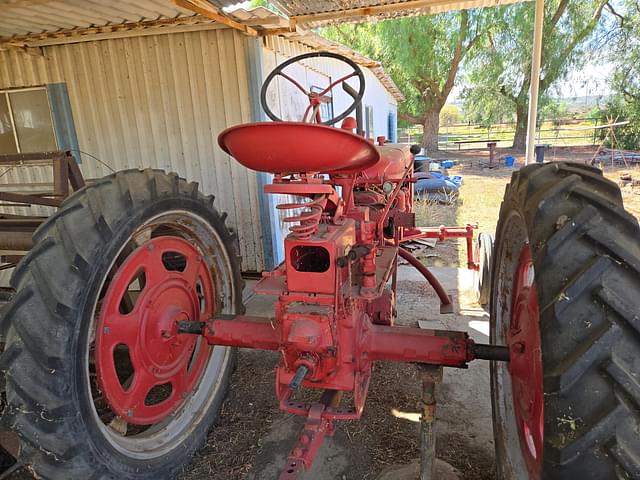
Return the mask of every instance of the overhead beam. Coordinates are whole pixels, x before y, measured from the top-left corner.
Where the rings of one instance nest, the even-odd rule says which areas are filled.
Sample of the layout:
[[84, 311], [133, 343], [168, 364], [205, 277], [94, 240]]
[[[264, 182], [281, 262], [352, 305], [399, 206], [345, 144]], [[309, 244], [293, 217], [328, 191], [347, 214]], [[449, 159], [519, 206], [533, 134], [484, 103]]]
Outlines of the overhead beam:
[[124, 38], [138, 36], [143, 36], [204, 30], [226, 28], [226, 25], [212, 22], [209, 18], [202, 16], [190, 16], [139, 22], [134, 22], [112, 25], [62, 30], [54, 32], [33, 33], [29, 35], [0, 38], [0, 50], [5, 50], [13, 48], [37, 47], [102, 40], [117, 38]]
[[[355, 8], [301, 15], [294, 15], [289, 18], [293, 25], [299, 24], [334, 21], [339, 20], [347, 20], [357, 17], [365, 17], [404, 12], [411, 10], [420, 9], [427, 10], [426, 14], [431, 14], [433, 9], [449, 6], [453, 10], [477, 7], [479, 2], [476, 0], [408, 0], [394, 3]], [[493, 2], [493, 6], [498, 3], [503, 4], [519, 2], [523, 0], [504, 0], [499, 2]]]
[[209, 2], [205, 0], [171, 0], [175, 5], [192, 11], [198, 14], [206, 17], [240, 31], [250, 36], [257, 36], [258, 34], [257, 30], [247, 25], [238, 22], [223, 14]]

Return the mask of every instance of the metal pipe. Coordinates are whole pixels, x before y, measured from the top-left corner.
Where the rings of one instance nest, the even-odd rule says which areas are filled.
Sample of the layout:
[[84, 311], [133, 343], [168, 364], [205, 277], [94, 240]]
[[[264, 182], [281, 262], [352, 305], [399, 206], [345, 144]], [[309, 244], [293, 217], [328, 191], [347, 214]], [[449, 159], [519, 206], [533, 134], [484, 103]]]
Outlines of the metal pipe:
[[368, 331], [368, 337], [366, 341], [368, 348], [366, 355], [373, 361], [388, 361], [430, 364], [464, 368], [473, 357], [472, 342], [465, 332], [434, 330], [397, 326], [371, 325]]
[[525, 166], [533, 162], [534, 158], [535, 137], [537, 118], [539, 87], [541, 60], [544, 19], [544, 0], [536, 0], [533, 44], [532, 55], [531, 80], [529, 102], [527, 142], [526, 147]]
[[204, 332], [204, 336], [209, 344], [268, 350], [276, 350], [280, 347], [279, 330], [275, 328], [272, 319], [264, 317], [237, 316], [232, 319], [224, 319], [214, 318], [208, 322]]
[[472, 349], [475, 359], [491, 360], [496, 361], [503, 361], [507, 362], [510, 361], [510, 356], [509, 347], [505, 346], [501, 346], [481, 344], [474, 343], [472, 346]]
[[420, 460], [420, 480], [431, 480], [436, 479], [435, 463], [436, 457], [436, 438], [434, 430], [434, 426], [436, 405], [436, 384], [442, 382], [443, 374], [442, 366], [420, 365], [419, 368], [422, 378], [422, 400], [421, 398], [422, 409], [420, 421], [421, 425]]
[[408, 262], [421, 273], [436, 292], [441, 302], [441, 312], [444, 314], [443, 307], [452, 309], [452, 302], [444, 288], [430, 270], [425, 266], [414, 256], [406, 250], [400, 247], [398, 250], [399, 255]]

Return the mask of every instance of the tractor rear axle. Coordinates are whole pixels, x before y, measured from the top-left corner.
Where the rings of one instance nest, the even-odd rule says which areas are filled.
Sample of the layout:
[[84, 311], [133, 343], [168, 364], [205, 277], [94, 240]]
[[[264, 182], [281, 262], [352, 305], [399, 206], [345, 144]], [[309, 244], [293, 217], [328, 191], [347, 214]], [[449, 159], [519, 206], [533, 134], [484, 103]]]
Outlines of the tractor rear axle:
[[[509, 347], [477, 344], [464, 332], [420, 329], [410, 327], [378, 325], [364, 319], [358, 348], [351, 362], [365, 370], [369, 370], [372, 361], [386, 361], [407, 362], [440, 367], [445, 366], [465, 368], [470, 360], [479, 359], [509, 361]], [[326, 382], [335, 374], [321, 362], [312, 360], [325, 355], [337, 356], [337, 352], [329, 352], [319, 349], [301, 354], [303, 361], [299, 363], [290, 381], [286, 385], [281, 381], [280, 372], [276, 383], [281, 407], [285, 411], [306, 417], [306, 422], [296, 444], [287, 460], [287, 464], [280, 476], [280, 480], [294, 480], [310, 468], [325, 436], [334, 434], [334, 420], [358, 418], [361, 413], [362, 403], [356, 402], [355, 408], [339, 408], [342, 390], [326, 389], [319, 402], [306, 404], [293, 398], [305, 380], [319, 379]], [[249, 316], [218, 316], [203, 322], [180, 321], [176, 323], [176, 333], [202, 335], [210, 345], [227, 346], [281, 351], [285, 356], [292, 339], [281, 338], [282, 330], [274, 318]], [[357, 390], [366, 393], [370, 377], [366, 375], [360, 375]], [[307, 345], [321, 344], [317, 339], [306, 337]], [[302, 333], [312, 336], [318, 331], [311, 328]], [[329, 319], [317, 318], [315, 322], [324, 323]]]
[[[475, 343], [466, 332], [424, 329], [411, 327], [375, 325], [370, 323], [367, 327], [361, 353], [362, 358], [374, 361], [390, 361], [427, 364], [462, 368], [466, 368], [467, 363], [475, 359], [502, 361], [509, 361], [509, 347]], [[207, 322], [199, 322], [181, 321], [177, 323], [177, 332], [182, 333], [203, 335], [209, 344], [213, 345], [252, 348], [275, 351], [284, 348], [285, 344], [280, 340], [272, 318], [255, 316], [225, 316], [212, 318]]]

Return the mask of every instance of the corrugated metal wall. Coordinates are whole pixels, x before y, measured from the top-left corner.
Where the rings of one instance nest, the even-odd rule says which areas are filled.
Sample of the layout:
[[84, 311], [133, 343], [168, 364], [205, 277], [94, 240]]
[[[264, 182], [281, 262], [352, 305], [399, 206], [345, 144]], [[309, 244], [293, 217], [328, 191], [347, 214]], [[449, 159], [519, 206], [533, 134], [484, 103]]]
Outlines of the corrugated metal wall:
[[[221, 151], [217, 145], [217, 134], [228, 126], [251, 120], [245, 38], [234, 30], [221, 29], [207, 31], [127, 38], [47, 47], [29, 54], [17, 50], [0, 51], [0, 88], [23, 87], [58, 82], [67, 83], [80, 149], [98, 158], [115, 170], [136, 167], [153, 167], [177, 172], [186, 178], [200, 183], [202, 192], [215, 194], [218, 208], [228, 212], [228, 223], [238, 229], [244, 270], [263, 270], [263, 255], [255, 173], [247, 170]], [[38, 167], [34, 169], [16, 169], [0, 176], [0, 183], [50, 181], [49, 169]], [[110, 170], [84, 153], [81, 168], [86, 178], [96, 178], [109, 174]]]

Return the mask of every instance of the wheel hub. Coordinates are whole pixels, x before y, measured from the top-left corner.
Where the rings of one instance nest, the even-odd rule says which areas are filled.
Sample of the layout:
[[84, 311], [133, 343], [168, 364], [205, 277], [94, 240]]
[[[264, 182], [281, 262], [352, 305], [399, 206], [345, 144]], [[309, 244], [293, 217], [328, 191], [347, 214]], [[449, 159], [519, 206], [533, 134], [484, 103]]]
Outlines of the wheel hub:
[[526, 244], [520, 253], [518, 265], [513, 282], [511, 318], [508, 337], [511, 356], [509, 370], [511, 375], [514, 406], [521, 446], [531, 478], [539, 478], [542, 464], [543, 414], [544, 402], [539, 307], [533, 263], [530, 246]]
[[[202, 374], [211, 350], [210, 346], [198, 337], [177, 333], [177, 321], [206, 321], [213, 313], [214, 290], [210, 271], [197, 249], [184, 239], [176, 237], [157, 237], [146, 242], [127, 257], [115, 273], [103, 300], [96, 333], [96, 370], [98, 383], [111, 409], [128, 423], [142, 425], [154, 424], [166, 418], [182, 406]], [[124, 350], [128, 352], [130, 365], [123, 379], [123, 367], [115, 352]], [[155, 387], [161, 387], [164, 394], [154, 393]]]

